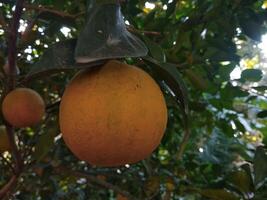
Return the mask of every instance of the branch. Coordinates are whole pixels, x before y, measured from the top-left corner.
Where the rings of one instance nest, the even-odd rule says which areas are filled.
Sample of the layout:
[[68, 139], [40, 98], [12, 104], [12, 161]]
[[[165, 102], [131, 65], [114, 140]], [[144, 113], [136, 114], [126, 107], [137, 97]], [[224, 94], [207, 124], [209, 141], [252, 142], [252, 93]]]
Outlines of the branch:
[[113, 191], [122, 195], [132, 200], [136, 200], [136, 198], [132, 196], [129, 192], [125, 191], [118, 187], [114, 185], [103, 180], [101, 180], [94, 176], [80, 172], [71, 170], [66, 168], [63, 166], [54, 167], [57, 172], [65, 173], [64, 174], [72, 175], [79, 178], [85, 178], [91, 182], [95, 183], [96, 184], [105, 188], [113, 190]]
[[[17, 42], [19, 23], [22, 13], [24, 0], [17, 0], [16, 3], [16, 7], [13, 16], [7, 40], [8, 40], [8, 64], [9, 70], [8, 79], [3, 98], [11, 91], [15, 88], [16, 82], [16, 70], [17, 48]], [[16, 185], [17, 181], [18, 178], [23, 168], [23, 161], [21, 157], [21, 155], [18, 149], [15, 141], [14, 132], [14, 127], [9, 124], [10, 123], [5, 122], [6, 127], [9, 141], [10, 143], [11, 148], [15, 161], [15, 170], [14, 174], [9, 181], [0, 191], [0, 199], [1, 199]]]
[[55, 107], [59, 106], [59, 105], [61, 101], [62, 100], [59, 100], [55, 101], [55, 102], [51, 104], [46, 106], [46, 111], [49, 113], [51, 109], [55, 108]]
[[182, 141], [180, 145], [179, 151], [177, 153], [176, 158], [177, 160], [181, 160], [183, 155], [188, 142], [190, 137], [190, 130], [188, 125], [187, 122], [186, 122], [184, 135]]
[[43, 12], [48, 12], [55, 15], [65, 18], [69, 18], [74, 19], [84, 14], [85, 14], [85, 12], [79, 13], [74, 15], [66, 13], [65, 12], [56, 10], [50, 7], [41, 6], [27, 4], [26, 3], [25, 8], [29, 10], [34, 10], [38, 11], [42, 13]]
[[13, 15], [13, 19], [11, 23], [10, 30], [8, 37], [8, 61], [10, 74], [8, 85], [8, 92], [14, 89], [15, 85], [16, 67], [17, 49], [16, 47], [18, 34], [19, 22], [20, 18], [22, 14], [24, 0], [17, 0], [16, 7], [15, 11]]
[[127, 30], [133, 33], [141, 33], [147, 35], [161, 36], [162, 34], [160, 32], [152, 31], [139, 30], [134, 28], [133, 26], [127, 26]]
[[[8, 65], [10, 73], [8, 79], [9, 77], [6, 94], [7, 93], [8, 93], [14, 89], [16, 84], [16, 68], [17, 50], [16, 43], [17, 45], [17, 40], [19, 24], [19, 21], [21, 17], [22, 13], [24, 0], [17, 0], [16, 7], [15, 11], [13, 15], [13, 19], [10, 28], [10, 32], [8, 38]], [[19, 173], [22, 167], [23, 163], [21, 159], [21, 157], [16, 145], [14, 135], [14, 129], [10, 124], [6, 123], [6, 126], [12, 151], [15, 157], [16, 163], [16, 168], [17, 173]]]
[[7, 194], [10, 190], [12, 188], [16, 185], [18, 177], [19, 176], [13, 175], [10, 179], [8, 183], [0, 190], [0, 199], [3, 199]]
[[[26, 4], [24, 7], [29, 10], [35, 10], [41, 12], [38, 14], [41, 14], [43, 12], [48, 12], [50, 13], [61, 17], [64, 18], [76, 19], [78, 17], [85, 14], [85, 12], [82, 12], [74, 15], [72, 14], [67, 13], [62, 11], [56, 10], [50, 7], [41, 6]], [[146, 35], [152, 35], [161, 36], [161, 34], [160, 32], [150, 31], [141, 30], [135, 29], [135, 28], [131, 26], [127, 26], [127, 28], [130, 32], [137, 33], [142, 33]]]

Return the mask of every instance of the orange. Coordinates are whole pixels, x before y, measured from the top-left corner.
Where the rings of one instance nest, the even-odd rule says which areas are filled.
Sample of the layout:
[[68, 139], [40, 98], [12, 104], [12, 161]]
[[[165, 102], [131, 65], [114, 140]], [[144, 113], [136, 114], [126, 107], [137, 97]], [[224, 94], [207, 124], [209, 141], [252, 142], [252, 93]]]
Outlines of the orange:
[[0, 128], [0, 153], [4, 153], [2, 152], [9, 151], [11, 149], [7, 133], [6, 128], [5, 126], [1, 125]]
[[43, 100], [39, 94], [33, 90], [28, 88], [17, 88], [9, 93], [4, 99], [2, 106], [2, 110], [4, 118], [12, 125], [16, 127], [23, 127], [32, 126], [38, 124], [41, 120], [45, 113], [45, 104]]
[[156, 148], [159, 144], [163, 136], [167, 122], [167, 109], [163, 94], [155, 81], [142, 69], [113, 60], [101, 67], [92, 71], [86, 70], [77, 74], [66, 88], [61, 100], [59, 117], [60, 127], [65, 143], [78, 158], [96, 166], [118, 166], [137, 162], [149, 156]]

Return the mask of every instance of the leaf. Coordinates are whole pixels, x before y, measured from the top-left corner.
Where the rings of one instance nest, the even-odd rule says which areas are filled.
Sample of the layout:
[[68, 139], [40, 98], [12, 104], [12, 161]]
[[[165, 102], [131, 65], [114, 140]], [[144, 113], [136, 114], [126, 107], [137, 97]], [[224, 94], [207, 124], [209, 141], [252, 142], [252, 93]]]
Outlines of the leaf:
[[260, 118], [266, 118], [267, 116], [267, 110], [263, 110], [263, 111], [257, 113], [257, 117]]
[[258, 69], [247, 69], [243, 71], [242, 70], [241, 79], [241, 80], [253, 82], [257, 82], [261, 80], [263, 75], [262, 71]]
[[0, 50], [0, 67], [3, 67], [5, 63], [5, 59], [3, 54]]
[[267, 86], [256, 86], [258, 87], [254, 87], [252, 88], [260, 92], [265, 92], [267, 90]]
[[225, 189], [204, 189], [200, 191], [200, 194], [213, 200], [238, 200], [241, 198], [239, 198], [235, 195], [229, 191], [228, 191]]
[[257, 148], [256, 151], [254, 159], [254, 174], [255, 178], [254, 183], [256, 188], [259, 188], [263, 183], [265, 179], [266, 181], [267, 175], [267, 156], [266, 152], [262, 146], [261, 146]]
[[39, 140], [35, 146], [35, 151], [33, 155], [34, 159], [38, 161], [37, 162], [43, 159], [51, 149], [54, 144], [54, 137], [56, 136], [56, 132], [54, 128], [51, 128], [47, 130], [47, 132], [40, 136]]
[[245, 34], [252, 39], [260, 42], [261, 41], [262, 29], [262, 25], [256, 21], [251, 19], [245, 18], [247, 19], [243, 19], [243, 20], [240, 24], [241, 28], [244, 33]]
[[172, 0], [174, 1], [168, 1], [170, 2], [167, 7], [166, 16], [167, 17], [168, 17], [173, 14], [175, 13], [176, 8], [177, 0]]
[[163, 63], [159, 62], [148, 56], [147, 56], [143, 58], [143, 59], [148, 62], [154, 64], [155, 68], [160, 74], [163, 79], [167, 84], [170, 88], [170, 89], [173, 93], [174, 97], [181, 103], [179, 105], [184, 114], [185, 118], [188, 118], [189, 111], [188, 106], [188, 94], [187, 89], [183, 80], [178, 70], [177, 69], [176, 65], [168, 63]]
[[152, 57], [161, 62], [165, 62], [166, 61], [166, 57], [164, 52], [161, 46], [160, 46], [156, 43], [148, 38], [149, 37], [143, 36], [142, 37], [146, 44]]
[[253, 192], [253, 180], [252, 180], [250, 175], [244, 170], [240, 169], [240, 170], [230, 173], [229, 177], [227, 178], [229, 182], [241, 192], [245, 193], [246, 194], [251, 194], [249, 193]]
[[160, 177], [156, 176], [154, 176], [150, 177], [145, 183], [144, 186], [144, 190], [145, 192], [148, 197], [152, 196], [159, 191], [160, 187]]
[[184, 71], [186, 72], [185, 73], [187, 77], [190, 81], [194, 87], [200, 90], [206, 90], [208, 87], [208, 82], [200, 75], [202, 74], [196, 74], [193, 70], [189, 69], [188, 69]]

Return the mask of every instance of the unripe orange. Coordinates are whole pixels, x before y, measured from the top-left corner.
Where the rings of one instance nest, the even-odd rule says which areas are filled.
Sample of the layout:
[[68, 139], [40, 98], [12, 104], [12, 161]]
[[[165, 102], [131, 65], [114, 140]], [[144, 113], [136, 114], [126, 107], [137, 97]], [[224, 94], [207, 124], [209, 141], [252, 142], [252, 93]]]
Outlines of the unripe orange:
[[28, 88], [17, 88], [9, 93], [4, 99], [2, 106], [2, 110], [4, 118], [12, 125], [16, 127], [23, 127], [32, 126], [38, 124], [41, 120], [45, 113], [45, 104], [43, 100], [39, 94], [33, 90]]
[[118, 166], [137, 162], [149, 156], [156, 148], [159, 144], [163, 136], [167, 122], [167, 110], [165, 101], [162, 93], [156, 82], [144, 71], [139, 68], [116, 61], [109, 61], [107, 64], [93, 71], [83, 71], [77, 74], [67, 87], [62, 97], [60, 108], [59, 120], [63, 138], [66, 144], [75, 155], [80, 159], [97, 166]]

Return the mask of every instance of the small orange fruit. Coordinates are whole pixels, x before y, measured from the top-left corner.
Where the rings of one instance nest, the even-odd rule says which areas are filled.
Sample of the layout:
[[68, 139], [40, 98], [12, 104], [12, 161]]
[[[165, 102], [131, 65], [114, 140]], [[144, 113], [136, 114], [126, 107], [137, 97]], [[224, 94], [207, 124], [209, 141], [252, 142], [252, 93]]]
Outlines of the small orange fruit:
[[59, 116], [60, 126], [63, 138], [66, 144], [75, 155], [80, 159], [97, 166], [118, 166], [137, 162], [149, 156], [156, 148], [159, 144], [163, 136], [167, 122], [167, 109], [163, 94], [155, 81], [142, 69], [113, 60], [108, 62], [104, 66], [92, 71], [82, 71], [76, 75], [67, 87], [62, 97]]
[[4, 99], [2, 106], [2, 110], [4, 118], [12, 125], [16, 127], [24, 127], [31, 126], [35, 125], [40, 122], [45, 113], [45, 104], [43, 100], [39, 94], [33, 90], [28, 88], [17, 88], [9, 93]]

